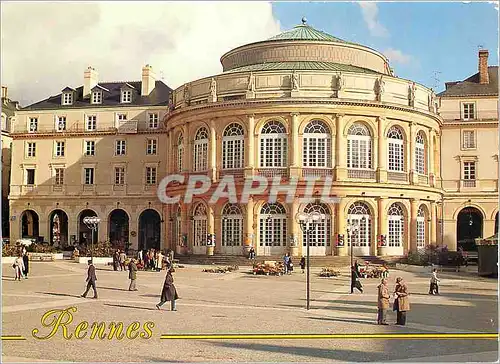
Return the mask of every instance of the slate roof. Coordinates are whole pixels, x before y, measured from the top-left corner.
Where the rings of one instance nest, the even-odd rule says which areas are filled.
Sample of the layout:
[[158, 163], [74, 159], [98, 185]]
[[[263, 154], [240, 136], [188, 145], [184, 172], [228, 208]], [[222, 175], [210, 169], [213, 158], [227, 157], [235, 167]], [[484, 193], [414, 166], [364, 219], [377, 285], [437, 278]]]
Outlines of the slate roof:
[[286, 62], [277, 62], [257, 64], [249, 65], [236, 68], [229, 70], [223, 73], [248, 72], [282, 70], [314, 70], [323, 71], [346, 72], [367, 73], [376, 74], [377, 72], [372, 70], [351, 65], [327, 62], [311, 61], [288, 61]]
[[[142, 81], [126, 82], [103, 82], [98, 84], [99, 88], [104, 88], [102, 96], [102, 104], [91, 104], [90, 97], [83, 99], [83, 86], [76, 88], [76, 94], [72, 105], [61, 105], [61, 93], [25, 107], [21, 110], [65, 109], [86, 108], [90, 107], [94, 108], [107, 107], [154, 106], [159, 106], [168, 105], [169, 97], [172, 89], [163, 82], [156, 80], [155, 87], [151, 93], [147, 96], [140, 96]], [[134, 96], [131, 103], [120, 103], [121, 97], [121, 90], [123, 86], [128, 84], [133, 87], [137, 92]]]
[[450, 82], [446, 82], [446, 90], [438, 94], [439, 97], [451, 97], [474, 96], [499, 96], [498, 73], [498, 66], [488, 66], [489, 84], [479, 84], [479, 72], [462, 81]]

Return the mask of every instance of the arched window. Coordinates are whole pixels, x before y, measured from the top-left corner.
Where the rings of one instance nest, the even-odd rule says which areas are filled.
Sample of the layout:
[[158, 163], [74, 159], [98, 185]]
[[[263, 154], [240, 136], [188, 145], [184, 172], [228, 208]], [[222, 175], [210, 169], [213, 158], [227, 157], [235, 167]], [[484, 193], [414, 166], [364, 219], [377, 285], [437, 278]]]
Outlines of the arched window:
[[[321, 247], [330, 246], [331, 240], [331, 217], [329, 208], [325, 204], [317, 203], [310, 203], [305, 207], [304, 212], [307, 214], [314, 212], [322, 214], [324, 219], [318, 223], [313, 226], [313, 231], [309, 231], [309, 246], [319, 246]], [[306, 247], [307, 245], [307, 233], [303, 230], [303, 239], [302, 237], [303, 246]]]
[[387, 134], [388, 142], [388, 157], [389, 161], [388, 166], [389, 171], [405, 172], [404, 159], [404, 139], [402, 129], [396, 126], [392, 126], [389, 130]]
[[417, 135], [416, 139], [415, 150], [415, 161], [416, 169], [417, 173], [422, 174], [426, 174], [426, 167], [425, 144], [425, 136], [424, 134], [421, 130]]
[[197, 132], [195, 136], [194, 145], [194, 156], [193, 163], [195, 172], [200, 171], [206, 171], [208, 168], [208, 132], [205, 127], [201, 127]]
[[183, 168], [184, 144], [183, 146], [183, 137], [182, 133], [180, 133], [177, 142], [177, 172], [180, 173], [182, 172]]
[[417, 215], [417, 223], [416, 227], [417, 229], [416, 233], [417, 241], [417, 248], [422, 248], [425, 246], [426, 234], [426, 213], [425, 208], [423, 205], [419, 207]]
[[286, 246], [287, 230], [287, 217], [285, 208], [279, 203], [265, 203], [261, 209], [259, 219], [259, 246]]
[[283, 124], [277, 121], [268, 121], [262, 129], [260, 137], [260, 167], [286, 167], [287, 163], [287, 137], [286, 130]]
[[223, 134], [222, 151], [222, 169], [238, 169], [244, 167], [244, 132], [243, 128], [240, 124], [236, 123], [230, 123], [225, 129]]
[[195, 247], [206, 246], [207, 240], [207, 214], [206, 207], [203, 203], [199, 203], [195, 208], [193, 214], [193, 246]]
[[171, 211], [172, 212], [171, 221], [172, 236], [173, 244], [175, 245], [181, 245], [182, 240], [181, 231], [181, 207], [178, 205], [174, 205]]
[[322, 167], [331, 168], [331, 140], [330, 129], [323, 121], [317, 120], [313, 120], [305, 127], [303, 139], [303, 167]]
[[400, 204], [395, 203], [390, 206], [388, 213], [388, 247], [400, 247], [403, 245], [404, 229], [404, 213], [402, 208]]
[[364, 203], [360, 202], [356, 202], [350, 206], [348, 212], [348, 225], [357, 225], [359, 228], [357, 234], [349, 233], [347, 241], [349, 247], [352, 239], [353, 246], [370, 246], [371, 238], [371, 216], [369, 207]]
[[240, 206], [237, 204], [231, 204], [229, 203], [224, 206], [222, 213], [222, 246], [242, 246], [243, 224], [243, 215]]
[[372, 138], [369, 129], [364, 124], [357, 122], [352, 125], [348, 130], [347, 145], [347, 168], [368, 169], [372, 169]]

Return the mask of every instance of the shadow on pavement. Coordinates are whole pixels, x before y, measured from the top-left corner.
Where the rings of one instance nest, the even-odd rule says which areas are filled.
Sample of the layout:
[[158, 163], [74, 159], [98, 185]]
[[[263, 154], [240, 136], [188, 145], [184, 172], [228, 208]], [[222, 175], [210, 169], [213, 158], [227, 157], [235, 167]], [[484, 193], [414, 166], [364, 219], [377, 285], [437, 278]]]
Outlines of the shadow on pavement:
[[99, 286], [96, 288], [101, 289], [108, 290], [123, 291], [128, 291], [126, 292], [130, 291], [127, 289], [115, 288], [107, 287], [103, 287]]
[[68, 294], [64, 293], [46, 292], [36, 292], [34, 293], [41, 294], [56, 296], [67, 297], [73, 297], [78, 298], [82, 297], [80, 295]]
[[346, 318], [325, 317], [305, 317], [308, 319], [326, 321], [330, 321], [343, 322], [352, 323], [367, 324], [372, 325], [379, 326], [376, 322], [376, 315], [375, 315], [373, 320], [354, 319]]
[[124, 308], [139, 309], [153, 311], [159, 311], [155, 308], [152, 308], [136, 306], [125, 305], [117, 304], [108, 304], [106, 303], [103, 305], [108, 306]]

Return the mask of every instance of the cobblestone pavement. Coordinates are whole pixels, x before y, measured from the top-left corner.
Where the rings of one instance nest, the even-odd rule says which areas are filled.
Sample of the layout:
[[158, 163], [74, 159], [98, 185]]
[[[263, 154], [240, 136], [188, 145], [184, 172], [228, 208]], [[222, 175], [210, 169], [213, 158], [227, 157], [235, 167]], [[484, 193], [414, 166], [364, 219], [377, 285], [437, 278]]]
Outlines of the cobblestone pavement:
[[[400, 361], [430, 362], [441, 361], [495, 361], [498, 356], [498, 342], [494, 340], [457, 339], [449, 340], [423, 339], [321, 339], [265, 340], [261, 339], [222, 340], [216, 339], [160, 340], [162, 334], [303, 333], [498, 333], [497, 280], [447, 274], [441, 283], [441, 296], [428, 296], [428, 275], [392, 271], [389, 280], [392, 291], [396, 275], [404, 276], [409, 286], [411, 306], [406, 327], [394, 326], [395, 313], [389, 312], [389, 326], [376, 325], [376, 279], [363, 279], [365, 292], [350, 295], [347, 271], [339, 278], [321, 278], [313, 268], [311, 278], [311, 310], [305, 311], [305, 274], [296, 271], [290, 276], [255, 276], [249, 273], [250, 268], [241, 267], [237, 272], [222, 274], [203, 273], [200, 266], [180, 267], [173, 276], [179, 293], [178, 312], [156, 310], [155, 305], [159, 300], [165, 272], [138, 272], [138, 292], [128, 292], [128, 272], [114, 272], [106, 267], [97, 267], [99, 300], [78, 298], [85, 288], [86, 266], [66, 261], [48, 263], [32, 263], [30, 278], [17, 283], [13, 279], [13, 270], [9, 264], [2, 264], [2, 335], [22, 335], [26, 341], [3, 341], [2, 358], [4, 362], [59, 361], [141, 362], [148, 361], [188, 362], [215, 361], [273, 362]], [[32, 329], [39, 328], [41, 337], [51, 331], [41, 325], [41, 317], [46, 311], [71, 307], [78, 309], [68, 327], [73, 330], [81, 321], [96, 322], [123, 322], [125, 328], [134, 321], [155, 323], [152, 338], [114, 340], [91, 338], [65, 340], [60, 330], [53, 338], [41, 341], [32, 337]]]

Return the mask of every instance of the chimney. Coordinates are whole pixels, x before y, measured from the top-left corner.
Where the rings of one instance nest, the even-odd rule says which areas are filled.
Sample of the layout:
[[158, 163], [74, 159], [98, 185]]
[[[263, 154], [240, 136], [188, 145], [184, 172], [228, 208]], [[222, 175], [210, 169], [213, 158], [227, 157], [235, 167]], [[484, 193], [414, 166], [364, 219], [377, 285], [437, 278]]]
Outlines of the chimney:
[[85, 98], [90, 96], [91, 90], [93, 88], [98, 84], [98, 73], [95, 69], [90, 66], [85, 70], [84, 74], [84, 78], [83, 97]]
[[7, 88], [6, 86], [2, 86], [2, 91], [1, 98], [3, 99], [7, 99]]
[[487, 84], [489, 83], [488, 64], [488, 57], [489, 53], [488, 50], [479, 50], [479, 78], [480, 84]]
[[151, 66], [147, 65], [142, 68], [142, 75], [141, 92], [141, 96], [148, 96], [154, 89], [155, 88], [156, 76]]

